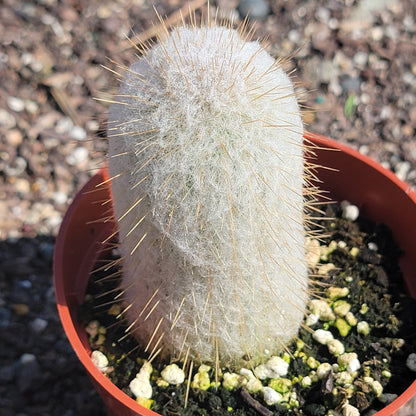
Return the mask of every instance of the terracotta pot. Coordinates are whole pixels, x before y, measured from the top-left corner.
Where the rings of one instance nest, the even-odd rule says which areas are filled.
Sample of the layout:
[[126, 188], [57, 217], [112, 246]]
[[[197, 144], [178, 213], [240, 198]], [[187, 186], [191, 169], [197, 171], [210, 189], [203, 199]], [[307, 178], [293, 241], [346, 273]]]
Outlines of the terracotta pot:
[[[115, 225], [111, 220], [111, 192], [106, 171], [102, 170], [94, 176], [76, 196], [65, 216], [57, 238], [54, 259], [54, 281], [59, 314], [68, 339], [100, 395], [103, 399], [110, 415], [125, 416], [136, 415], [155, 416], [158, 414], [142, 407], [120, 390], [97, 369], [90, 359], [90, 350], [85, 329], [76, 321], [77, 308], [83, 301], [90, 273], [103, 251], [102, 241], [115, 232]], [[332, 200], [339, 201], [346, 199], [360, 207], [361, 214], [374, 221], [384, 223], [390, 227], [396, 242], [404, 252], [400, 262], [409, 294], [416, 299], [416, 246], [414, 239], [416, 232], [416, 193], [392, 173], [367, 157], [330, 139], [318, 135], [308, 134], [304, 137], [318, 146], [315, 152], [317, 157], [315, 162], [330, 169], [318, 169], [317, 174], [322, 183], [321, 188], [328, 191], [328, 195]], [[376, 414], [378, 416], [407, 416], [416, 413], [416, 381], [394, 401]]]

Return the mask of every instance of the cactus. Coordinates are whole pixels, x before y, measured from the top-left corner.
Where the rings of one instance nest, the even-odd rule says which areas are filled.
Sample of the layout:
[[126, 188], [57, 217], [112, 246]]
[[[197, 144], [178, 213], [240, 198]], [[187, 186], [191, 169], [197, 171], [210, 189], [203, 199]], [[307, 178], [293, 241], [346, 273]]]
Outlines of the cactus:
[[130, 324], [128, 329], [139, 341], [151, 359], [161, 352], [172, 359], [220, 364], [239, 364], [245, 358], [259, 363], [269, 352], [279, 352], [297, 333], [305, 312], [308, 296], [308, 274], [305, 253], [305, 185], [308, 181], [308, 169], [304, 161], [303, 126], [294, 87], [279, 60], [275, 61], [258, 42], [249, 40], [244, 27], [238, 30], [207, 23], [199, 27], [185, 25], [165, 34], [154, 47], [145, 47], [145, 52], [123, 75], [121, 88], [109, 111], [109, 168], [123, 264], [121, 287], [126, 307], [124, 312]]

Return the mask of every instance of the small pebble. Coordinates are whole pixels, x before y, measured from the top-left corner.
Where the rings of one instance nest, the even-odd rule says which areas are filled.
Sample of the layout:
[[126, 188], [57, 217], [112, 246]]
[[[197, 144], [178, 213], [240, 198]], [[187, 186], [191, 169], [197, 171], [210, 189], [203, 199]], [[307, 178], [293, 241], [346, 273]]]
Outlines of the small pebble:
[[87, 120], [86, 126], [87, 130], [92, 131], [90, 132], [95, 132], [99, 130], [100, 126], [98, 122], [99, 121], [93, 120], [89, 120], [88, 122]]
[[100, 351], [96, 350], [91, 353], [91, 359], [94, 364], [101, 372], [105, 373], [108, 369], [108, 365], [109, 363], [107, 357]]
[[39, 108], [38, 104], [34, 101], [30, 100], [28, 100], [24, 102], [25, 108], [29, 113], [34, 114], [38, 112]]
[[9, 144], [14, 147], [17, 147], [21, 145], [23, 141], [23, 135], [20, 130], [16, 129], [11, 129], [13, 130], [9, 130], [6, 135], [6, 139]]
[[87, 135], [86, 131], [80, 126], [74, 126], [71, 130], [69, 134], [71, 139], [81, 141], [86, 139]]
[[405, 181], [407, 177], [409, 172], [411, 169], [411, 164], [407, 161], [402, 161], [397, 164], [395, 168], [395, 173], [397, 177], [401, 180]]
[[43, 332], [46, 328], [48, 324], [48, 321], [42, 318], [38, 318], [40, 317], [36, 318], [32, 321], [31, 326], [34, 331], [35, 332], [39, 334]]
[[29, 280], [23, 280], [19, 282], [19, 286], [24, 289], [30, 289], [32, 286], [32, 282]]
[[72, 166], [78, 166], [80, 165], [88, 159], [89, 153], [88, 155], [88, 150], [84, 147], [76, 147], [66, 158], [67, 163]]
[[388, 404], [394, 401], [398, 396], [397, 394], [389, 393], [382, 393], [378, 399], [381, 403]]
[[15, 127], [16, 125], [16, 120], [14, 116], [10, 113], [4, 109], [0, 108], [0, 125], [5, 127], [7, 129], [11, 129]]
[[25, 364], [27, 364], [36, 361], [36, 356], [33, 354], [29, 353], [25, 353], [19, 358], [20, 363]]
[[368, 245], [367, 245], [370, 250], [374, 251], [378, 251], [378, 247], [376, 243], [372, 242], [369, 242]]
[[5, 165], [3, 169], [5, 174], [10, 177], [16, 177], [20, 175], [25, 171], [27, 166], [27, 162], [23, 157], [19, 156], [17, 156], [13, 161], [6, 165]]
[[296, 44], [301, 40], [301, 35], [299, 31], [294, 29], [293, 29], [289, 31], [288, 36], [289, 41]]
[[17, 97], [10, 96], [7, 100], [7, 103], [10, 109], [16, 112], [22, 112], [25, 108], [25, 104], [23, 100]]
[[63, 192], [58, 192], [60, 191], [53, 193], [53, 199], [56, 204], [65, 204], [68, 200], [68, 196]]
[[17, 316], [25, 316], [29, 312], [29, 308], [27, 304], [13, 304], [12, 307], [13, 310]]
[[377, 26], [372, 29], [371, 30], [371, 36], [374, 41], [378, 42], [382, 39], [384, 35], [383, 28]]
[[253, 19], [261, 19], [268, 15], [270, 11], [270, 3], [266, 0], [242, 0], [238, 6], [238, 10], [240, 14], [243, 18], [247, 16]]
[[354, 63], [360, 68], [364, 68], [367, 65], [368, 61], [368, 54], [362, 51], [358, 51], [354, 56], [353, 59]]
[[270, 406], [274, 404], [279, 403], [282, 399], [283, 398], [282, 395], [270, 387], [265, 387], [263, 392], [264, 396], [263, 397], [265, 402]]
[[72, 120], [68, 117], [64, 117], [59, 120], [56, 125], [55, 128], [56, 133], [61, 134], [69, 133], [73, 127], [74, 126]]
[[341, 84], [342, 90], [345, 92], [353, 92], [353, 91], [357, 92], [360, 90], [361, 84], [362, 83], [361, 79], [357, 77], [353, 77], [349, 75], [345, 75], [347, 76], [342, 77]]
[[316, 11], [315, 13], [315, 17], [320, 21], [323, 23], [328, 23], [331, 15], [329, 10], [327, 8], [323, 7], [319, 7]]
[[18, 369], [17, 376], [17, 386], [20, 393], [24, 394], [35, 387], [38, 387], [40, 381], [42, 376], [40, 366], [35, 355], [30, 353], [25, 353], [20, 357], [19, 362], [20, 365]]

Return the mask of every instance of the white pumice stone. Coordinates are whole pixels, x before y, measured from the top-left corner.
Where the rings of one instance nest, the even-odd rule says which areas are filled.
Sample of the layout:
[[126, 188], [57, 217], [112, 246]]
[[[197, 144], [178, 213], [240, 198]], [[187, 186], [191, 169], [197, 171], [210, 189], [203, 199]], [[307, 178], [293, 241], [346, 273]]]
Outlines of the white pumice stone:
[[107, 358], [101, 351], [97, 350], [96, 350], [91, 353], [91, 359], [94, 364], [101, 372], [105, 373], [108, 369], [108, 367], [109, 363]]
[[275, 356], [271, 358], [270, 358], [265, 365], [268, 370], [268, 378], [276, 378], [281, 377], [287, 375], [288, 370], [289, 366], [289, 363], [288, 363], [280, 357]]
[[345, 348], [342, 342], [336, 339], [335, 339], [328, 341], [327, 345], [329, 353], [335, 356], [338, 356], [344, 353], [345, 352]]
[[241, 368], [240, 370], [240, 374], [247, 378], [249, 380], [255, 379], [256, 378], [252, 371], [248, 369], [244, 368]]
[[176, 385], [181, 384], [183, 383], [185, 379], [185, 375], [184, 371], [175, 364], [170, 364], [163, 369], [161, 373], [162, 378], [170, 384], [172, 385]]
[[343, 372], [336, 373], [334, 376], [336, 384], [341, 386], [345, 386], [349, 385], [353, 382], [354, 378], [350, 373], [346, 371], [341, 371]]
[[255, 378], [254, 379], [250, 379], [248, 380], [246, 385], [245, 386], [248, 392], [251, 393], [256, 393], [263, 390], [263, 385], [261, 381], [259, 379]]
[[280, 402], [281, 401], [282, 401], [283, 396], [270, 387], [265, 387], [263, 392], [264, 396], [263, 395], [264, 400], [269, 406]]
[[371, 387], [373, 391], [376, 396], [377, 397], [381, 396], [381, 395], [383, 392], [383, 388], [380, 382], [376, 380], [375, 380], [371, 383]]
[[359, 216], [359, 208], [355, 205], [354, 205], [347, 201], [342, 201], [340, 205], [341, 205], [342, 213], [342, 217], [347, 220], [351, 221], [355, 221]]
[[358, 360], [358, 355], [355, 353], [348, 353], [348, 352], [340, 355], [337, 359], [337, 361], [340, 366], [340, 367], [345, 368], [349, 365], [350, 362], [354, 360]]
[[308, 304], [308, 308], [309, 308], [312, 314], [319, 316], [319, 319], [323, 321], [330, 321], [335, 320], [335, 316], [331, 308], [328, 303], [323, 300], [317, 299], [312, 299]]
[[350, 374], [354, 373], [360, 369], [361, 367], [360, 360], [359, 362], [358, 358], [354, 358], [348, 362], [346, 369]]
[[309, 315], [308, 313], [306, 320], [305, 319], [305, 324], [308, 326], [313, 326], [319, 322], [319, 315], [318, 315], [311, 313]]
[[254, 369], [255, 376], [256, 375], [260, 380], [264, 380], [267, 379], [269, 375], [269, 371], [267, 367], [263, 364], [262, 364], [258, 366]]
[[314, 340], [323, 345], [329, 344], [328, 343], [328, 342], [334, 339], [334, 338], [331, 332], [326, 330], [320, 329], [316, 329], [318, 330], [315, 330], [312, 336]]
[[152, 396], [152, 387], [149, 380], [138, 377], [136, 377], [129, 383], [129, 387], [131, 391], [134, 395], [136, 397], [140, 397], [150, 399]]
[[308, 387], [312, 385], [312, 381], [311, 377], [307, 376], [303, 377], [303, 378], [301, 382], [302, 387]]
[[370, 327], [367, 321], [361, 321], [357, 323], [357, 332], [365, 336], [367, 336], [370, 332]]
[[369, 249], [374, 251], [378, 251], [378, 247], [376, 243], [372, 242], [370, 242], [369, 241], [368, 246]]
[[327, 363], [323, 363], [319, 365], [316, 371], [316, 376], [317, 374], [318, 379], [323, 379], [332, 369], [332, 368], [331, 364]]
[[360, 416], [360, 414], [359, 410], [355, 407], [348, 403], [344, 405], [342, 409], [342, 416]]
[[134, 396], [138, 398], [140, 397], [150, 399], [152, 396], [152, 387], [150, 381], [150, 377], [153, 369], [150, 363], [146, 362], [141, 368], [139, 372], [134, 379], [130, 382], [129, 387]]

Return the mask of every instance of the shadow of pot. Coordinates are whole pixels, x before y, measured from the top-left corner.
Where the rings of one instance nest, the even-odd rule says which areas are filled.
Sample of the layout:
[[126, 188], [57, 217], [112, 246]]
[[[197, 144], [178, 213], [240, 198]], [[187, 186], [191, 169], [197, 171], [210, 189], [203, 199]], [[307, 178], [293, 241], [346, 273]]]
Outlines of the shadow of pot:
[[[67, 337], [95, 387], [103, 399], [110, 415], [127, 416], [139, 415], [146, 416], [155, 416], [159, 414], [141, 406], [119, 389], [95, 367], [90, 358], [91, 351], [86, 332], [77, 320], [77, 308], [83, 302], [90, 273], [99, 259], [103, 256], [103, 241], [116, 232], [116, 227], [112, 219], [110, 186], [106, 170], [103, 169], [93, 177], [75, 197], [64, 218], [57, 238], [54, 257], [54, 282], [59, 315]], [[409, 295], [416, 299], [416, 246], [414, 238], [416, 234], [416, 192], [390, 172], [369, 158], [348, 147], [324, 137], [308, 133], [304, 137], [316, 145], [314, 162], [331, 169], [318, 168], [316, 172], [321, 182], [320, 187], [328, 192], [328, 196], [335, 201], [349, 200], [360, 208], [360, 214], [378, 223], [384, 223], [391, 229], [395, 240], [404, 253], [400, 262]], [[416, 413], [416, 380], [395, 400], [377, 413], [376, 416], [408, 416]]]

